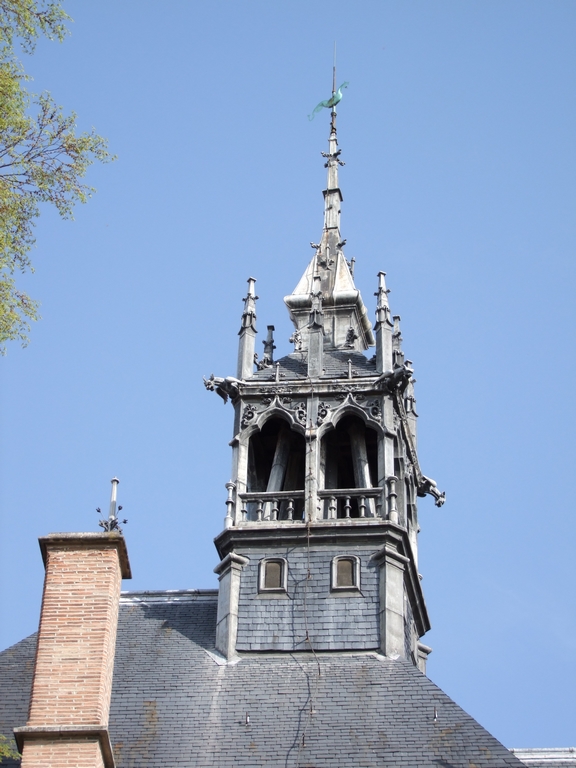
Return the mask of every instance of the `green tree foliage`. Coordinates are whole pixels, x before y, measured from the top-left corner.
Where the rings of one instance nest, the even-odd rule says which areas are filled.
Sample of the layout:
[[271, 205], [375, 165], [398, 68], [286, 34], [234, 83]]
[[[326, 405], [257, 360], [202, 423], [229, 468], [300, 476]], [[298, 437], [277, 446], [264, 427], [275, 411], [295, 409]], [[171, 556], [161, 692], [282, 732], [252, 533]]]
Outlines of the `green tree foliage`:
[[5, 736], [0, 734], [0, 762], [5, 758], [9, 759], [16, 760], [20, 759], [20, 754], [13, 748], [8, 740]]
[[61, 7], [61, 0], [0, 0], [0, 353], [5, 354], [5, 341], [18, 340], [25, 346], [28, 342], [29, 322], [38, 319], [38, 303], [16, 287], [15, 276], [17, 272], [34, 271], [28, 254], [35, 241], [33, 227], [42, 203], [52, 203], [63, 218], [71, 218], [75, 202], [86, 202], [94, 190], [82, 182], [88, 167], [96, 160], [106, 162], [113, 159], [107, 151], [107, 141], [94, 132], [76, 134], [75, 113], [66, 116], [54, 102], [49, 93], [33, 94], [25, 88], [29, 78], [15, 55], [15, 42], [19, 41], [24, 52], [33, 53], [37, 38], [41, 35], [62, 41], [67, 33], [65, 22], [69, 18]]

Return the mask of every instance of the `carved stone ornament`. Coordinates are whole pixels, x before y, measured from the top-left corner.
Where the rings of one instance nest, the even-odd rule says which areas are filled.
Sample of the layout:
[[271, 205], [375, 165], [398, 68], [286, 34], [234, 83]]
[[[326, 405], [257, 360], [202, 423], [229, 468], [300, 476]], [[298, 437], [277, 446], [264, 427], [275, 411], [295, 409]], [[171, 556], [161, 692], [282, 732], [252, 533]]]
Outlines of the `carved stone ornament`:
[[242, 415], [241, 424], [242, 428], [244, 428], [251, 424], [255, 417], [257, 413], [257, 407], [251, 404], [247, 404], [244, 409]]
[[365, 396], [360, 389], [360, 385], [356, 384], [339, 384], [334, 387], [338, 390], [335, 395], [336, 399], [343, 401], [349, 396], [358, 403], [360, 403], [365, 400]]
[[[276, 406], [281, 408], [298, 422], [304, 426], [306, 425], [307, 411], [307, 407], [305, 402], [300, 402], [293, 405], [292, 387], [276, 387], [272, 390], [266, 390], [262, 388], [260, 391], [262, 404], [266, 409], [272, 406]], [[257, 411], [256, 407], [252, 405], [247, 405], [244, 410], [241, 423], [242, 427], [244, 427], [251, 423]]]
[[240, 382], [233, 377], [228, 377], [224, 378], [215, 376], [212, 373], [209, 379], [203, 378], [205, 388], [209, 391], [214, 391], [224, 400], [225, 404], [230, 396], [233, 403], [239, 395], [239, 390]]
[[372, 418], [376, 420], [381, 421], [382, 416], [382, 412], [381, 407], [379, 400], [374, 400], [367, 403], [366, 409], [368, 413]]
[[303, 343], [302, 336], [301, 332], [296, 330], [289, 338], [289, 342], [294, 344], [294, 351], [301, 351]]
[[334, 263], [334, 259], [329, 256], [329, 254], [318, 254], [318, 264], [324, 268], [329, 269]]
[[345, 344], [345, 348], [354, 348], [355, 342], [358, 338], [358, 334], [357, 334], [352, 326], [348, 330], [346, 336]]
[[262, 388], [258, 391], [261, 395], [261, 403], [268, 408], [276, 399], [283, 405], [289, 405], [293, 399], [291, 393], [293, 388], [289, 386], [284, 387], [280, 386], [281, 387], [266, 388]]
[[302, 402], [295, 407], [294, 411], [294, 415], [297, 421], [304, 425], [306, 424], [307, 411], [306, 407], [306, 403]]
[[318, 411], [317, 426], [321, 425], [327, 417], [330, 409], [330, 405], [325, 402], [320, 402], [318, 406]]
[[272, 368], [272, 363], [265, 356], [260, 361], [257, 353], [254, 353], [254, 364], [256, 365], [258, 372], [268, 368]]

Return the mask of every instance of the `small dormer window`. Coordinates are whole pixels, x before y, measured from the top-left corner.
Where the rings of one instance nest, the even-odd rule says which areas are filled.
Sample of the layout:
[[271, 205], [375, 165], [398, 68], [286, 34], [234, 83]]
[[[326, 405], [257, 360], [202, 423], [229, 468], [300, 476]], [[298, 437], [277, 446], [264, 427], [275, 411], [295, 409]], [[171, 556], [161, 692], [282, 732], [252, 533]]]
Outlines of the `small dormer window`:
[[359, 558], [352, 556], [341, 556], [333, 559], [332, 564], [332, 590], [339, 591], [358, 591], [360, 586], [360, 565]]
[[277, 593], [286, 592], [287, 574], [287, 566], [285, 558], [273, 558], [262, 560], [260, 564], [259, 592], [273, 592]]

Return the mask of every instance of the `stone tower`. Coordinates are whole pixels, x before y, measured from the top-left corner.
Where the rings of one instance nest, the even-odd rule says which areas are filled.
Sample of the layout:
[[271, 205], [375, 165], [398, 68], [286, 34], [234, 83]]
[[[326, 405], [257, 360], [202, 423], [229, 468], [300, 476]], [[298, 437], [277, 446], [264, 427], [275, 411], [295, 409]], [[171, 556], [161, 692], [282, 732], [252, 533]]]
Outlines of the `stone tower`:
[[[402, 351], [399, 317], [391, 318], [384, 272], [379, 273], [374, 329], [354, 280], [352, 263], [346, 260], [340, 226], [342, 196], [337, 175], [341, 162], [336, 129], [336, 107], [332, 107], [328, 152], [322, 153], [327, 171], [322, 236], [300, 281], [285, 301], [294, 325], [293, 352], [275, 362], [273, 326], [268, 327], [261, 361], [255, 353], [256, 321], [255, 278], [249, 278], [241, 324], [236, 377], [205, 379], [205, 386], [232, 402], [234, 413], [233, 459], [224, 529], [215, 542], [221, 561], [216, 570], [220, 579], [216, 646], [227, 659], [243, 651], [377, 651], [389, 657], [407, 657], [424, 672], [428, 648], [419, 641], [430, 627], [418, 571], [417, 536], [417, 497], [431, 494], [439, 507], [444, 501], [434, 482], [421, 473], [416, 451], [416, 417], [412, 370]], [[365, 351], [375, 346], [375, 355], [368, 357]]]

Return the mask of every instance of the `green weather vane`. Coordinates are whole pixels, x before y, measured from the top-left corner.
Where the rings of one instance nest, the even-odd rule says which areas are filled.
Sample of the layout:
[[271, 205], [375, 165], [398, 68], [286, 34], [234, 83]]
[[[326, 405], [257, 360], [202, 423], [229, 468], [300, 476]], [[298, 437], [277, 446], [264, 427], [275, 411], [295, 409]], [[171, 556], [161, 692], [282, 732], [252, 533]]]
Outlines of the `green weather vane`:
[[332, 95], [330, 99], [319, 102], [312, 112], [308, 117], [310, 121], [314, 119], [315, 115], [324, 108], [333, 109], [342, 99], [343, 95], [342, 90], [348, 87], [349, 83], [348, 81], [342, 83], [338, 89], [336, 89], [336, 44], [334, 44], [334, 55], [333, 74]]

